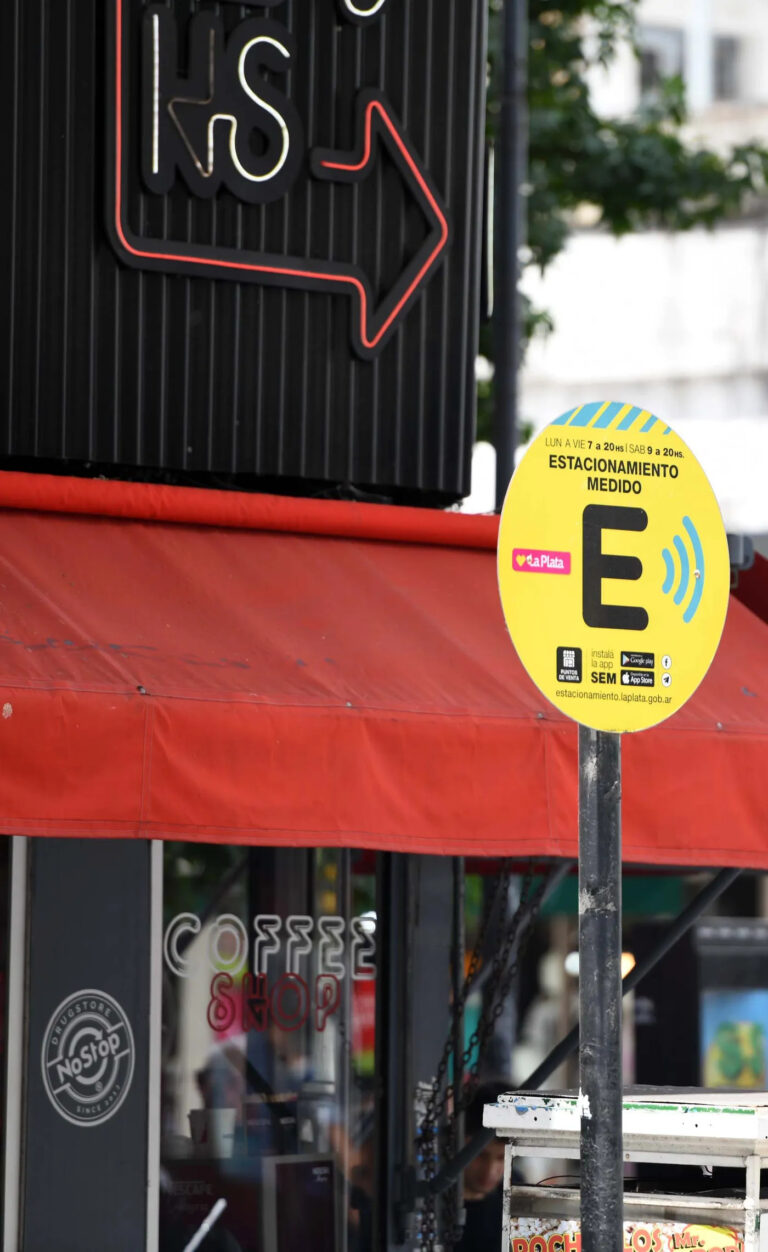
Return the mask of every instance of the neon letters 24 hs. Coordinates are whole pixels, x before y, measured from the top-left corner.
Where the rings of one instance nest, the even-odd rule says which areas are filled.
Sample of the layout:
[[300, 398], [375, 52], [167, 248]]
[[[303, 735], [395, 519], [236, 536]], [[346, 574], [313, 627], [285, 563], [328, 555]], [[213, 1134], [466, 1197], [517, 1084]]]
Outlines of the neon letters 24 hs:
[[[267, 203], [287, 194], [305, 162], [303, 125], [287, 94], [263, 79], [263, 69], [288, 72], [294, 56], [294, 41], [288, 29], [269, 19], [247, 18], [225, 38], [222, 20], [209, 12], [198, 14], [189, 24], [189, 65], [187, 78], [179, 78], [177, 57], [180, 36], [172, 8], [151, 3], [143, 13], [143, 74], [131, 73], [129, 0], [111, 0], [112, 42], [114, 57], [113, 125], [110, 140], [110, 181], [108, 229], [118, 255], [130, 267], [351, 296], [351, 341], [358, 356], [371, 359], [380, 352], [445, 257], [449, 236], [448, 216], [435, 187], [382, 92], [374, 89], [361, 90], [350, 106], [356, 115], [357, 141], [353, 152], [314, 148], [308, 161], [313, 178], [325, 182], [356, 184], [367, 177], [378, 159], [379, 145], [384, 146], [429, 225], [426, 238], [385, 295], [375, 302], [375, 282], [354, 262], [248, 251], [242, 247], [148, 236], [130, 220], [131, 188], [128, 113], [132, 107], [131, 82], [142, 79], [141, 165], [144, 184], [155, 194], [165, 194], [180, 174], [193, 196], [210, 198], [223, 186], [244, 203]], [[359, 22], [380, 20], [386, 6], [343, 0], [344, 16]], [[253, 151], [252, 133], [261, 134], [263, 151]]]
[[[176, 17], [165, 5], [155, 4], [146, 11], [143, 21], [143, 92], [142, 175], [149, 190], [164, 195], [173, 187], [177, 169], [195, 197], [211, 198], [223, 184], [242, 201], [256, 203], [279, 199], [289, 189], [299, 170], [303, 155], [303, 130], [298, 113], [288, 97], [257, 74], [263, 68], [286, 73], [294, 61], [295, 47], [291, 34], [278, 23], [263, 19], [249, 19], [239, 24], [226, 41], [221, 19], [208, 11], [197, 14], [189, 24], [189, 72], [184, 80], [177, 77], [179, 55]], [[250, 137], [255, 130], [263, 137], [265, 151], [256, 158], [251, 150]]]
[[[373, 22], [382, 17], [390, 0], [337, 0], [340, 13], [347, 19], [361, 24]], [[283, 4], [286, 0], [245, 0], [245, 3], [263, 4], [268, 7]], [[224, 0], [228, 3], [243, 3], [243, 0]]]

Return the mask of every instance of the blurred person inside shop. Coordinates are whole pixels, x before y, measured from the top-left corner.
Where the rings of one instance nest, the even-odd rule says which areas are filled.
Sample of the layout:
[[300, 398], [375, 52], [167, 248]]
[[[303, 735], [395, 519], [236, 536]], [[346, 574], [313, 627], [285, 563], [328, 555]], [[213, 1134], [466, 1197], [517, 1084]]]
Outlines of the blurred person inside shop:
[[[455, 1252], [498, 1252], [501, 1240], [505, 1141], [495, 1138], [466, 1166], [463, 1175], [463, 1191], [465, 1214], [465, 1224], [462, 1239], [455, 1247]], [[495, 1103], [500, 1095], [513, 1089], [514, 1084], [509, 1078], [485, 1081], [477, 1089], [465, 1113], [465, 1141], [470, 1141], [483, 1127], [483, 1110], [485, 1105]]]

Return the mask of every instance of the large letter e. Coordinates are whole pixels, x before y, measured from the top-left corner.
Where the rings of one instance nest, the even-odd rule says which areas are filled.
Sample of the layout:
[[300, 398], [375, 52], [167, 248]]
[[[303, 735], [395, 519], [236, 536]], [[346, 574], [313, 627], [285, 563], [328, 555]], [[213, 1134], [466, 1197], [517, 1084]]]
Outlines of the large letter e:
[[648, 625], [648, 614], [644, 608], [636, 606], [604, 604], [602, 598], [602, 580], [607, 579], [638, 580], [642, 573], [642, 564], [638, 557], [602, 553], [602, 530], [628, 530], [640, 532], [646, 529], [648, 518], [644, 509], [613, 505], [590, 504], [583, 511], [583, 619], [589, 627], [643, 631]]

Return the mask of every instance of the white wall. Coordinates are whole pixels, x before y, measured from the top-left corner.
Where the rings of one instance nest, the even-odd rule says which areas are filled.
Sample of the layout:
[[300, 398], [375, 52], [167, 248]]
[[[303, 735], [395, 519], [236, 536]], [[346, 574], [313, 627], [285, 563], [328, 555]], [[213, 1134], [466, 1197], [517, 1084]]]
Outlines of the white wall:
[[729, 529], [752, 533], [768, 530], [768, 490], [764, 487], [768, 465], [768, 222], [744, 223], [709, 232], [698, 230], [681, 236], [649, 231], [617, 240], [600, 231], [576, 233], [544, 277], [529, 271], [523, 285], [535, 303], [550, 310], [557, 326], [554, 334], [531, 345], [521, 381], [521, 414], [539, 429], [574, 404], [590, 400], [622, 400], [646, 407], [673, 426], [698, 454], [715, 488]]
[[736, 224], [713, 231], [698, 230], [678, 235], [647, 231], [618, 240], [599, 230], [577, 233], [543, 277], [536, 271], [527, 271], [522, 285], [535, 304], [548, 308], [556, 321], [555, 334], [531, 344], [523, 377], [523, 406], [527, 416], [543, 418], [558, 394], [609, 389], [616, 384], [637, 386], [686, 413], [698, 413], [705, 403], [709, 415], [768, 413], [768, 222]]

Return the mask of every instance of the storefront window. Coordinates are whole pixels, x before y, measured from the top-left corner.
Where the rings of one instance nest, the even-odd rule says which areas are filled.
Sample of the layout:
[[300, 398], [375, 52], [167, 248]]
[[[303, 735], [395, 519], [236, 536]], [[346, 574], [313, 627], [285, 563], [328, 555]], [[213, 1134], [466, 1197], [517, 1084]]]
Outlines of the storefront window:
[[306, 1252], [309, 1235], [313, 1252], [364, 1252], [371, 1247], [374, 1131], [373, 1098], [376, 971], [375, 858], [349, 851], [248, 849], [168, 843], [164, 863], [164, 944], [161, 1138], [160, 1249], [181, 1252], [218, 1203], [219, 1217], [200, 1248], [225, 1252]]

